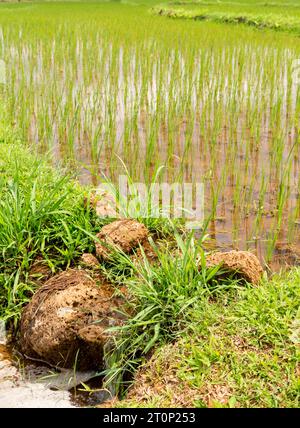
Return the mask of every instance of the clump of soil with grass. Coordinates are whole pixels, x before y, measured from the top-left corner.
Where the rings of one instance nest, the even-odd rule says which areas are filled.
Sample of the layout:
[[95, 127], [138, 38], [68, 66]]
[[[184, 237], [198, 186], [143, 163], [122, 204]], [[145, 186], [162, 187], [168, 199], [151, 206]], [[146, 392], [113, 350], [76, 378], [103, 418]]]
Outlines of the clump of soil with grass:
[[131, 219], [123, 219], [121, 220], [117, 220], [103, 227], [97, 237], [100, 242], [96, 244], [96, 254], [99, 259], [107, 260], [110, 256], [110, 247], [128, 254], [133, 250], [146, 242], [149, 235], [149, 231], [143, 224]]
[[79, 369], [95, 368], [100, 369], [104, 367], [103, 357], [104, 347], [108, 346], [110, 337], [106, 332], [107, 328], [121, 323], [124, 319], [117, 310], [125, 303], [119, 298], [114, 297], [114, 289], [106, 283], [97, 284], [86, 272], [76, 269], [71, 269], [53, 277], [42, 286], [35, 294], [22, 313], [21, 324], [21, 349], [26, 356], [36, 356], [56, 366], [65, 367], [72, 367], [75, 361]]
[[[115, 288], [100, 276], [97, 282], [92, 278], [92, 272], [101, 268], [99, 260], [102, 264], [109, 261], [115, 253], [135, 255], [128, 262], [133, 264], [145, 247], [144, 255], [154, 251], [149, 242], [149, 230], [141, 223], [132, 219], [122, 219], [110, 223], [104, 226], [96, 237], [96, 256], [89, 253], [82, 254], [80, 262], [85, 268], [91, 270], [91, 277], [86, 270], [77, 269], [69, 269], [51, 278], [35, 293], [30, 302], [23, 311], [21, 319], [21, 350], [28, 357], [38, 357], [58, 367], [72, 367], [75, 362], [78, 369], [105, 368], [104, 359], [105, 351], [110, 345], [111, 335], [107, 330], [112, 327], [122, 326], [125, 320], [125, 315], [121, 315], [121, 311], [125, 312], [125, 299], [114, 296]], [[206, 264], [208, 268], [220, 265], [225, 272], [235, 273], [236, 277], [257, 284], [262, 274], [262, 268], [257, 258], [249, 252], [232, 251], [228, 253], [217, 253], [207, 256]]]
[[262, 267], [258, 259], [255, 255], [250, 252], [246, 251], [231, 251], [229, 252], [218, 252], [211, 254], [206, 257], [206, 264], [208, 267], [220, 265], [224, 269], [228, 272], [233, 272], [237, 276], [245, 280], [250, 283], [258, 284], [260, 280], [263, 273]]

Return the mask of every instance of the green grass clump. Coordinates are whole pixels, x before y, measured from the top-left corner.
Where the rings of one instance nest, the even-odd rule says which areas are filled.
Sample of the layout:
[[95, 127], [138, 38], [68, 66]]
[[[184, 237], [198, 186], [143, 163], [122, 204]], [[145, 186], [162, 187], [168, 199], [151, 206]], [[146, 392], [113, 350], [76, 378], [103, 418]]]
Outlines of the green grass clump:
[[[203, 297], [211, 296], [213, 298], [230, 292], [245, 284], [229, 276], [224, 277], [224, 271], [218, 266], [207, 268], [202, 247], [203, 238], [196, 240], [192, 233], [184, 240], [175, 232], [176, 248], [168, 249], [166, 245], [160, 249], [152, 242], [157, 259], [154, 263], [150, 263], [144, 253], [138, 260], [133, 260], [124, 254], [115, 253], [114, 262], [116, 269], [127, 275], [127, 279], [122, 278], [127, 288], [126, 296], [128, 301], [127, 310], [131, 315], [124, 326], [113, 328], [109, 331], [116, 333], [114, 337], [115, 343], [107, 352], [106, 384], [122, 395], [126, 389], [126, 376], [132, 374], [154, 348], [173, 341], [181, 336], [192, 320], [191, 313], [195, 311]], [[111, 273], [114, 268], [113, 261], [106, 273], [112, 279]]]
[[5, 319], [18, 316], [22, 305], [28, 301], [34, 291], [35, 285], [30, 276], [30, 269], [35, 260], [43, 260], [44, 264], [53, 272], [69, 266], [85, 251], [91, 251], [94, 247], [93, 234], [99, 230], [100, 224], [93, 211], [84, 206], [84, 193], [82, 188], [75, 183], [70, 176], [59, 169], [55, 171], [45, 159], [34, 154], [18, 140], [16, 133], [1, 120], [0, 131], [0, 318]]
[[[192, 2], [188, 4], [172, 4], [155, 8], [159, 16], [149, 12], [156, 0], [126, 0], [119, 2], [46, 2], [6, 3], [0, 5], [0, 59], [6, 62], [7, 81], [0, 89], [6, 109], [0, 111], [0, 319], [17, 321], [22, 307], [31, 297], [37, 285], [30, 271], [36, 261], [42, 262], [52, 273], [76, 264], [80, 254], [94, 250], [94, 237], [104, 222], [84, 202], [85, 190], [60, 165], [50, 166], [57, 158], [71, 169], [79, 166], [96, 187], [99, 177], [107, 176], [113, 190], [124, 166], [130, 180], [151, 184], [160, 170], [160, 165], [166, 165], [160, 181], [204, 183], [207, 217], [212, 220], [212, 237], [217, 241], [222, 233], [238, 247], [252, 248], [266, 245], [272, 252], [278, 237], [297, 242], [299, 235], [299, 126], [300, 99], [294, 91], [294, 61], [300, 57], [300, 9], [294, 0], [263, 2], [252, 0]], [[184, 239], [175, 233], [175, 240], [152, 243], [157, 260], [150, 264], [141, 248], [136, 260], [118, 252], [100, 268], [116, 286], [127, 285], [127, 308], [131, 316], [123, 326], [111, 330], [116, 334], [114, 346], [107, 350], [106, 383], [123, 394], [128, 386], [126, 375], [134, 375], [139, 365], [144, 364], [136, 375], [136, 383], [122, 405], [138, 406], [259, 407], [299, 407], [299, 269], [253, 288], [229, 277], [224, 281], [220, 267], [206, 269], [202, 237]], [[151, 218], [143, 207], [138, 218], [160, 239], [175, 230], [168, 221]], [[170, 20], [168, 16], [188, 19]]]
[[[54, 168], [49, 158], [34, 153], [34, 146], [28, 147], [9, 123], [7, 116], [2, 107], [0, 123], [0, 318], [4, 320], [13, 318], [16, 322], [23, 305], [29, 301], [36, 287], [35, 275], [30, 273], [36, 261], [48, 269], [51, 274], [75, 265], [83, 252], [94, 252], [95, 246], [96, 234], [104, 224], [115, 219], [100, 218], [87, 202], [91, 188], [83, 188], [67, 170], [58, 165]], [[175, 229], [167, 219], [150, 219], [145, 214], [137, 219], [144, 223], [150, 231], [164, 238]], [[110, 276], [122, 281], [121, 271], [122, 267], [119, 265], [114, 275], [114, 268], [110, 265]], [[124, 207], [122, 214], [127, 217], [128, 213]], [[115, 186], [110, 182], [110, 189], [116, 190]], [[128, 270], [126, 265], [123, 270]]]
[[136, 376], [134, 385], [125, 400], [118, 403], [120, 407], [276, 407], [299, 407], [300, 399], [299, 371], [300, 365], [299, 345], [300, 341], [300, 269], [294, 269], [289, 274], [276, 275], [271, 281], [263, 281], [257, 288], [237, 287], [233, 293], [225, 293], [212, 299], [210, 295], [201, 293], [192, 308], [186, 310], [185, 316], [189, 321], [185, 331], [177, 341], [158, 349], [149, 361], [144, 364]]

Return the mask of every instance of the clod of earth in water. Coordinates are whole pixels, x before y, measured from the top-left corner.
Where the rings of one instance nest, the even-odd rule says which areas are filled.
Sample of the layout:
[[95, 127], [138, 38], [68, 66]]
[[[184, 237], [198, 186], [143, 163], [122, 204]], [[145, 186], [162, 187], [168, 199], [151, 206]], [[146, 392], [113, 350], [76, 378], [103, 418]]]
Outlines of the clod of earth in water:
[[127, 254], [147, 242], [149, 233], [147, 228], [142, 224], [135, 220], [129, 219], [124, 219], [122, 220], [117, 220], [103, 227], [96, 237], [101, 241], [96, 243], [96, 254], [99, 259], [108, 259], [110, 252], [110, 246]]
[[75, 367], [80, 370], [93, 369], [100, 369], [104, 367], [103, 355], [105, 347], [110, 345], [111, 335], [105, 331], [109, 327], [122, 324], [124, 317], [117, 311], [122, 305], [124, 300], [113, 296], [114, 290], [107, 284], [103, 283], [99, 286], [85, 272], [78, 269], [72, 269], [50, 278], [36, 293], [23, 311], [21, 319], [21, 349], [25, 356], [41, 359], [58, 367]]
[[250, 252], [246, 251], [230, 251], [228, 252], [218, 252], [211, 254], [206, 257], [206, 266], [210, 267], [218, 265], [221, 265], [223, 269], [232, 273], [234, 272], [239, 277], [251, 283], [256, 284], [259, 282], [263, 273], [263, 269], [258, 259], [255, 255]]

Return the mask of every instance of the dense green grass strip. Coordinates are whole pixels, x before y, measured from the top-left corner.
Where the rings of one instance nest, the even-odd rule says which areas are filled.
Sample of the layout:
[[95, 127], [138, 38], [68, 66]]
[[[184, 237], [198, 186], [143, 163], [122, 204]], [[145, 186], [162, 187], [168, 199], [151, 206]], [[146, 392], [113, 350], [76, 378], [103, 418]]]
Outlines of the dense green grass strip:
[[124, 407], [174, 407], [181, 406], [212, 407], [300, 407], [300, 386], [299, 379], [300, 357], [299, 351], [300, 335], [300, 269], [294, 269], [289, 273], [285, 273], [264, 281], [258, 287], [234, 288], [213, 296], [208, 293], [200, 293], [193, 306], [185, 310], [181, 318], [186, 320], [187, 326], [178, 341], [158, 349], [140, 370], [136, 377], [136, 382], [127, 399], [117, 405]]
[[300, 25], [299, 16], [280, 14], [264, 13], [259, 13], [259, 7], [257, 13], [244, 12], [243, 10], [239, 11], [228, 11], [224, 12], [216, 10], [216, 7], [209, 8], [201, 6], [190, 9], [182, 7], [178, 7], [169, 5], [171, 6], [157, 6], [153, 8], [154, 13], [171, 18], [180, 19], [188, 19], [206, 21], [229, 24], [242, 24], [254, 27], [260, 29], [267, 29], [281, 31], [293, 32], [300, 35]]

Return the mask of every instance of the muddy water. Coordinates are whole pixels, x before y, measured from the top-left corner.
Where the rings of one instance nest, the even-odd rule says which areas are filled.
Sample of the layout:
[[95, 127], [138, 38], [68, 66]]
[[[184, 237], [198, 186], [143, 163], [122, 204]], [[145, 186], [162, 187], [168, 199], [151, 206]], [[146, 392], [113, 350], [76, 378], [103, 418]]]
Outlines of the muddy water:
[[[57, 371], [44, 364], [23, 359], [14, 349], [6, 345], [2, 342], [0, 345], [0, 408], [64, 408], [89, 407], [97, 405], [109, 398], [109, 393], [101, 388], [101, 379], [95, 376], [95, 372], [74, 372], [70, 370]], [[82, 383], [89, 386], [90, 392], [84, 391]]]
[[[160, 165], [168, 165], [163, 181], [173, 183], [178, 181], [187, 183], [200, 182], [205, 185], [205, 217], [213, 216], [208, 227], [209, 239], [208, 248], [227, 250], [233, 249], [250, 250], [257, 254], [262, 263], [267, 265], [273, 270], [300, 264], [300, 196], [299, 192], [300, 174], [300, 148], [298, 135], [284, 135], [282, 147], [275, 147], [266, 118], [261, 130], [258, 142], [248, 130], [245, 137], [244, 122], [240, 122], [234, 134], [224, 126], [219, 132], [214, 143], [207, 142], [203, 136], [199, 121], [195, 120], [192, 132], [187, 130], [186, 119], [173, 130], [171, 135], [162, 127], [159, 133], [157, 146], [155, 150]], [[119, 164], [112, 167], [109, 153], [97, 161], [93, 161], [87, 144], [79, 144], [76, 154], [77, 160], [73, 166], [78, 169], [78, 177], [81, 184], [98, 186], [100, 177], [104, 175], [111, 178], [117, 185], [119, 176], [124, 174], [124, 168]], [[139, 131], [141, 135], [139, 150], [139, 165], [143, 165], [146, 158], [143, 147], [147, 143], [142, 139], [147, 138], [146, 128], [142, 119], [139, 123]], [[119, 153], [131, 174], [136, 174], [136, 162], [131, 161], [131, 156], [122, 151]], [[170, 137], [176, 141], [172, 158], [168, 158], [168, 148]], [[187, 158], [183, 159], [184, 146], [187, 138], [191, 140]], [[141, 168], [136, 181], [144, 183], [147, 178]], [[276, 164], [275, 150], [282, 150], [280, 162]], [[155, 161], [149, 167], [149, 171], [155, 172]], [[281, 190], [283, 195], [282, 202], [280, 198]], [[61, 153], [59, 158], [63, 158], [65, 154]]]
[[[219, 249], [225, 251], [234, 249], [239, 250], [249, 250], [255, 253], [264, 265], [276, 271], [286, 267], [300, 265], [300, 197], [299, 193], [300, 171], [300, 149], [297, 135], [286, 135], [282, 149], [282, 159], [278, 166], [273, 158], [273, 142], [267, 119], [264, 119], [259, 142], [252, 138], [249, 129], [246, 141], [241, 120], [233, 137], [225, 126], [218, 136], [213, 148], [206, 142], [201, 134], [199, 122], [195, 120], [189, 158], [183, 162], [180, 156], [174, 158], [165, 179], [169, 182], [175, 182], [178, 172], [182, 173], [182, 179], [186, 182], [203, 182], [205, 186], [205, 216], [214, 215], [208, 226], [209, 238], [205, 245], [208, 250]], [[103, 173], [118, 182], [118, 174], [124, 174], [124, 170], [116, 168], [113, 172], [103, 163], [87, 165], [86, 147], [76, 154], [84, 160], [85, 167], [80, 167], [81, 161], [77, 163], [79, 170], [79, 181], [83, 184], [91, 184], [98, 185], [99, 178]], [[162, 129], [160, 135], [160, 143], [157, 150], [162, 161], [167, 158], [168, 135]], [[178, 141], [178, 145], [183, 147], [186, 134], [186, 120], [182, 122], [174, 132]], [[281, 186], [285, 195], [280, 213], [279, 206], [279, 196]], [[142, 183], [145, 178], [142, 171], [139, 178]], [[139, 128], [144, 129], [142, 120]], [[284, 178], [285, 169], [289, 171]], [[129, 171], [131, 166], [129, 161], [128, 165]], [[214, 213], [212, 207], [215, 203]]]

